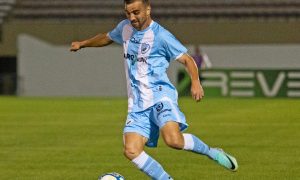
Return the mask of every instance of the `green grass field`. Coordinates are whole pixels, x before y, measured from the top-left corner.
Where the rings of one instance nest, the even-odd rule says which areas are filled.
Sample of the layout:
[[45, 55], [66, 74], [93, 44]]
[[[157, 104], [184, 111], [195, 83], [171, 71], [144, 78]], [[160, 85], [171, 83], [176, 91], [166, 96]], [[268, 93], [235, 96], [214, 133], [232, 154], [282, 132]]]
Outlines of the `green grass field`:
[[[137, 180], [148, 179], [145, 175], [136, 169], [122, 154], [122, 130], [126, 115], [127, 105], [126, 99], [90, 98], [28, 98], [0, 97], [0, 180], [96, 180], [101, 173], [116, 171], [125, 176], [126, 180]], [[200, 103], [195, 103], [189, 98], [182, 98], [179, 103], [182, 110], [185, 114], [190, 126], [187, 131], [196, 135], [211, 146], [218, 146], [236, 156], [240, 166], [238, 172], [234, 173], [230, 172], [203, 156], [188, 152], [169, 149], [160, 139], [158, 148], [152, 149], [146, 148], [147, 152], [157, 159], [176, 180], [223, 179], [249, 180], [300, 179], [300, 100], [292, 99], [215, 99], [207, 98]]]

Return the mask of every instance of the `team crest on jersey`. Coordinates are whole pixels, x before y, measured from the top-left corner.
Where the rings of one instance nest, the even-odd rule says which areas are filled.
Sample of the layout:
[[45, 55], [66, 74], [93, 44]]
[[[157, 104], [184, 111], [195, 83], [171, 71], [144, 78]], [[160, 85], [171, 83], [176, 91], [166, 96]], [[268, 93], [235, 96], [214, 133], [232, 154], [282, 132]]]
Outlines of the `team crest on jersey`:
[[141, 50], [142, 54], [143, 54], [147, 53], [150, 49], [150, 45], [146, 43], [142, 43], [141, 48]]
[[157, 112], [160, 112], [163, 108], [164, 107], [163, 103], [158, 103], [160, 104], [157, 104], [155, 108], [156, 108]]

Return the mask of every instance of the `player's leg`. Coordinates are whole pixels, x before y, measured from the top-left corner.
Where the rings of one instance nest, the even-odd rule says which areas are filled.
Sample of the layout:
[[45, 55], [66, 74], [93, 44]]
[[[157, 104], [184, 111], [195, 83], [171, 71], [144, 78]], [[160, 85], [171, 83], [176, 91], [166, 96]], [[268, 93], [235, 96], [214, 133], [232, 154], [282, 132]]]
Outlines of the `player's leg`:
[[142, 171], [153, 179], [156, 180], [170, 180], [172, 179], [169, 174], [165, 171], [161, 165], [144, 151], [145, 144], [146, 145], [151, 147], [155, 147], [157, 143], [158, 135], [159, 134], [155, 132], [159, 132], [158, 127], [151, 123], [149, 119], [149, 114], [148, 116], [149, 111], [134, 113], [129, 113], [127, 117], [127, 121], [124, 130], [124, 155], [130, 160]]
[[173, 180], [170, 176], [157, 161], [150, 156], [143, 150], [146, 142], [147, 142], [147, 138], [144, 137], [136, 133], [125, 133], [124, 136], [124, 155], [130, 160], [142, 171], [153, 179], [156, 180]]
[[155, 105], [154, 113], [154, 117], [155, 123], [159, 126], [164, 140], [167, 145], [173, 148], [178, 149], [182, 149], [194, 152], [200, 154], [205, 155], [216, 161], [223, 166], [233, 171], [237, 170], [238, 165], [234, 157], [227, 154], [221, 150], [216, 148], [211, 148], [199, 138], [192, 134], [182, 134], [181, 132], [187, 127], [186, 120], [184, 114], [180, 111], [179, 107], [170, 100], [166, 98], [164, 101]]
[[236, 159], [232, 156], [226, 153], [221, 149], [217, 148], [211, 148], [197, 137], [195, 135], [184, 133], [183, 135], [185, 143], [184, 144], [184, 148], [182, 149], [186, 150], [205, 155], [214, 160], [219, 164], [224, 167], [228, 169], [228, 170], [235, 171], [238, 169], [238, 165]]
[[161, 134], [165, 143], [170, 147], [175, 149], [179, 149], [180, 150], [184, 148], [184, 137], [181, 132], [179, 126], [177, 122], [173, 121], [168, 121], [161, 129]]
[[136, 133], [125, 133], [124, 136], [124, 154], [127, 159], [132, 160], [139, 156], [144, 150], [145, 143], [147, 142], [147, 138], [144, 137]]
[[177, 149], [181, 149], [188, 150], [199, 153], [200, 154], [206, 155], [212, 158], [216, 156], [213, 151], [211, 151], [208, 145], [195, 136], [191, 134], [183, 134], [181, 133], [179, 123], [175, 121], [171, 120], [169, 120], [161, 129], [161, 133], [164, 140], [166, 144], [170, 147]]
[[205, 155], [212, 159], [216, 161], [221, 165], [230, 170], [235, 171], [237, 170], [238, 166], [237, 162], [235, 158], [219, 149], [215, 148], [211, 148], [197, 137], [191, 134], [181, 133], [179, 124], [176, 122], [172, 121], [168, 121], [161, 129], [162, 136], [166, 144], [170, 147], [177, 149], [182, 149], [194, 152], [200, 154]]
[[[174, 104], [170, 99], [166, 98], [161, 102], [156, 104], [153, 114], [154, 114], [154, 120], [156, 124], [160, 127], [161, 134], [166, 144], [171, 147], [177, 149], [181, 149], [190, 148], [187, 150], [191, 150], [201, 154], [204, 154], [210, 156], [214, 156], [214, 154], [211, 154], [207, 145], [198, 138], [190, 134], [183, 134], [180, 132], [187, 128], [186, 120], [184, 114], [180, 110], [177, 104]], [[190, 149], [192, 143], [194, 144], [193, 149]]]

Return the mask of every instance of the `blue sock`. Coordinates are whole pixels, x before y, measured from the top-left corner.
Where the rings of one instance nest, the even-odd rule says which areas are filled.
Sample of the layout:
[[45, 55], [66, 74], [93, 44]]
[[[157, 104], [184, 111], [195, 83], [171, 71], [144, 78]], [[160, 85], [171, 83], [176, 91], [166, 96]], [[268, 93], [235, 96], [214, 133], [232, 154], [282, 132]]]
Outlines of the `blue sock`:
[[193, 151], [193, 152], [201, 154], [206, 155], [212, 159], [216, 159], [217, 153], [220, 152], [213, 148], [211, 148], [206, 144], [198, 138], [195, 136], [191, 134], [183, 134], [184, 138], [184, 148], [182, 149], [186, 150]]
[[143, 151], [139, 156], [132, 160], [132, 161], [138, 168], [149, 176], [154, 180], [173, 180], [170, 176], [163, 168], [159, 163]]

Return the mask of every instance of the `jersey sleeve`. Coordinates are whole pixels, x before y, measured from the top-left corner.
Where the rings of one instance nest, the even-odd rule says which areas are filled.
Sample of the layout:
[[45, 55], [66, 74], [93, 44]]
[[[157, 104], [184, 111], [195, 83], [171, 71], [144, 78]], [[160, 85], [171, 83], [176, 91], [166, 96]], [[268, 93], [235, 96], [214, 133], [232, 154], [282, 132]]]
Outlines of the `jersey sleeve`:
[[185, 53], [187, 53], [187, 48], [180, 43], [170, 32], [166, 31], [167, 32], [163, 33], [162, 40], [163, 38], [163, 44], [165, 49], [166, 57], [168, 61], [175, 60], [179, 58]]
[[123, 42], [122, 34], [123, 28], [126, 23], [126, 20], [125, 20], [121, 22], [113, 29], [113, 30], [108, 33], [108, 37], [115, 42], [119, 44], [122, 44]]

